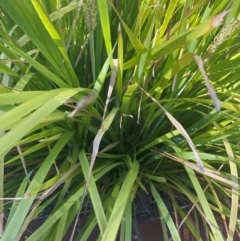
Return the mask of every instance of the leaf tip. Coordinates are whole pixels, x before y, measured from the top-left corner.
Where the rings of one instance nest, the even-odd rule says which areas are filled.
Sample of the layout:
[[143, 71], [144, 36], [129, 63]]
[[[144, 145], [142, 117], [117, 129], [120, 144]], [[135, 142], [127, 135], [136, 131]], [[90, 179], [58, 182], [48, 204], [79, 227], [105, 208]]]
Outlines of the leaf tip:
[[200, 165], [199, 168], [202, 173], [206, 172], [205, 171], [205, 169], [203, 165]]
[[211, 22], [211, 27], [214, 28], [219, 26], [223, 24], [224, 17], [232, 10], [225, 10], [225, 11], [219, 14], [214, 17], [213, 18]]

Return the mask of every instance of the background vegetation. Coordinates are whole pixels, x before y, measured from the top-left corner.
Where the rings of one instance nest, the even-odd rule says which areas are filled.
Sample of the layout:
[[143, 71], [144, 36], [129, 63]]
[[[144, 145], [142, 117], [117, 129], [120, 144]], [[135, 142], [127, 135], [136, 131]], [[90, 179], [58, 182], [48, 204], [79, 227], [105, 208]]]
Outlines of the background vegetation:
[[[42, 226], [26, 240], [60, 241], [72, 222], [89, 203], [93, 206], [86, 224], [75, 240], [86, 240], [96, 225], [100, 231], [98, 240], [114, 241], [120, 229], [120, 240], [131, 240], [136, 195], [140, 192], [153, 196], [158, 208], [164, 234], [164, 240], [180, 240], [179, 230], [184, 222], [197, 240], [202, 240], [198, 231], [198, 224], [188, 217], [192, 211], [198, 213], [205, 222], [206, 240], [233, 240], [234, 232], [239, 234], [239, 198], [238, 175], [240, 164], [239, 129], [240, 105], [240, 82], [239, 1], [217, 0], [168, 0], [123, 1], [89, 0], [85, 1], [55, 0], [0, 0], [0, 54], [0, 70], [1, 74], [0, 99], [0, 241], [20, 240], [29, 223], [54, 201], [54, 207]], [[220, 216], [224, 225], [224, 232], [220, 231], [215, 216], [216, 212]], [[183, 209], [180, 200], [189, 205], [189, 209]], [[166, 205], [166, 200], [170, 200], [171, 208]]]

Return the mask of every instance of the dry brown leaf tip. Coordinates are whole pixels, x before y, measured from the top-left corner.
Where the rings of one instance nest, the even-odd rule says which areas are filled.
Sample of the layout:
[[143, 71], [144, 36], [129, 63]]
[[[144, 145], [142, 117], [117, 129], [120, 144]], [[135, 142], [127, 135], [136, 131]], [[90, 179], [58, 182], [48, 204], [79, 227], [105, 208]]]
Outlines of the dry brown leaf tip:
[[213, 18], [211, 22], [211, 26], [212, 28], [222, 25], [223, 23], [224, 17], [232, 10], [227, 10], [219, 14], [214, 17]]

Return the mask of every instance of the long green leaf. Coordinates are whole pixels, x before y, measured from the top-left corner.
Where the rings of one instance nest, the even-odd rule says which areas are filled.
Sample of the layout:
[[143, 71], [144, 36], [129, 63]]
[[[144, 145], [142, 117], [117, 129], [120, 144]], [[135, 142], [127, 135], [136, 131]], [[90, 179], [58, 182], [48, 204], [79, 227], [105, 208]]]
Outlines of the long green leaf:
[[188, 167], [185, 167], [186, 170], [191, 180], [197, 194], [200, 202], [204, 211], [205, 215], [205, 219], [207, 220], [209, 225], [216, 240], [223, 241], [223, 236], [221, 232], [214, 216], [208, 202], [206, 197], [195, 174], [193, 170]]
[[90, 170], [88, 161], [84, 152], [84, 150], [81, 150], [79, 154], [79, 159], [81, 164], [85, 179], [89, 178], [87, 187], [89, 192], [95, 213], [100, 230], [101, 234], [103, 235], [107, 225], [107, 220], [104, 211], [103, 205], [94, 179], [92, 174]]
[[157, 205], [161, 216], [163, 216], [164, 219], [166, 223], [171, 234], [173, 240], [176, 241], [180, 241], [181, 239], [174, 223], [169, 212], [162, 199], [158, 193], [155, 187], [151, 181], [150, 184], [150, 188], [153, 196]]
[[45, 160], [38, 171], [35, 176], [32, 180], [25, 194], [25, 196], [21, 201], [17, 209], [5, 230], [3, 235], [1, 241], [5, 241], [14, 240], [18, 233], [23, 223], [25, 217], [29, 211], [30, 208], [36, 196], [36, 194], [28, 197], [28, 193], [29, 193], [35, 188], [39, 186], [44, 180], [49, 170], [55, 159], [64, 146], [65, 146], [71, 137], [73, 136], [74, 132], [66, 132], [59, 140], [56, 144], [52, 150], [52, 151]]
[[[59, 106], [72, 96], [78, 93], [81, 89], [75, 89], [65, 90], [63, 89], [56, 93], [54, 97], [52, 98], [39, 108], [33, 113], [27, 117], [22, 121], [2, 138], [0, 140], [0, 144], [1, 148], [0, 152], [0, 156], [3, 154], [12, 147], [14, 146], [15, 142], [20, 140], [22, 138], [33, 128], [43, 120]], [[6, 125], [8, 121], [11, 121], [11, 116], [2, 120], [2, 123]], [[36, 103], [32, 102], [33, 106]]]
[[112, 51], [112, 46], [110, 30], [109, 12], [108, 9], [108, 1], [106, 0], [98, 0], [98, 6], [100, 18], [101, 25], [104, 38], [105, 42], [105, 44], [108, 55], [110, 55]]
[[137, 161], [134, 161], [126, 177], [125, 178], [120, 191], [118, 195], [113, 209], [107, 225], [106, 231], [105, 231], [103, 236], [102, 241], [114, 241], [116, 238], [119, 227], [125, 210], [130, 197], [131, 191], [137, 176], [138, 175], [139, 165]]

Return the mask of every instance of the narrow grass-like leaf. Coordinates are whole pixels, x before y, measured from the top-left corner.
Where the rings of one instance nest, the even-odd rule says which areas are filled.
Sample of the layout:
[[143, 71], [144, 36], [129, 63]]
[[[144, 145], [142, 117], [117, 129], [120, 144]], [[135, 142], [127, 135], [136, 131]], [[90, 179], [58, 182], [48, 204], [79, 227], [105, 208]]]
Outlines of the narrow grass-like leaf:
[[[86, 182], [83, 197], [85, 196], [86, 189], [88, 186], [89, 179], [91, 175], [92, 170], [94, 165], [97, 154], [99, 150], [99, 146], [102, 138], [105, 133], [109, 128], [112, 123], [113, 120], [118, 110], [118, 108], [113, 108], [109, 114], [103, 122], [100, 129], [98, 130], [97, 134], [94, 139], [93, 144], [93, 149], [91, 158], [90, 167], [87, 175], [85, 179], [86, 179]], [[82, 201], [83, 203], [83, 200]]]
[[[0, 205], [0, 236], [1, 238], [3, 234], [4, 222], [4, 204], [3, 200], [4, 196], [4, 157], [0, 157], [0, 198], [1, 196]], [[0, 139], [5, 133], [5, 132], [0, 130]], [[5, 113], [1, 110], [0, 111], [0, 116]]]
[[[19, 106], [9, 111], [3, 115], [2, 115], [0, 119], [0, 123], [1, 129], [5, 129], [8, 126], [20, 119], [26, 115], [27, 115], [44, 104], [44, 103], [52, 98], [58, 94], [62, 92], [62, 90], [52, 90], [54, 91], [44, 92], [40, 94], [39, 92], [33, 93], [29, 93], [27, 92], [23, 93], [19, 93], [8, 95], [10, 94], [4, 94], [0, 96], [0, 98], [3, 102], [3, 104], [17, 104], [22, 102], [26, 99], [26, 102]], [[40, 95], [36, 97], [36, 96], [39, 93]]]
[[143, 173], [143, 175], [147, 177], [148, 179], [162, 183], [160, 182], [166, 182], [166, 179], [164, 177], [160, 177], [155, 175], [151, 175]]
[[175, 9], [177, 5], [178, 1], [172, 0], [171, 0], [168, 5], [165, 15], [163, 23], [160, 30], [159, 37], [161, 38], [164, 34], [166, 30], [168, 25], [169, 25], [169, 21], [170, 22], [173, 15]]
[[126, 208], [125, 215], [125, 230], [124, 241], [131, 241], [132, 239], [132, 218], [133, 220], [132, 215], [132, 200], [129, 198]]
[[221, 232], [214, 216], [208, 202], [206, 197], [194, 172], [191, 168], [187, 167], [185, 167], [186, 170], [198, 196], [199, 200], [204, 211], [206, 220], [207, 220], [210, 227], [212, 231], [213, 235], [216, 240], [223, 241], [223, 236]]
[[72, 22], [71, 29], [70, 29], [68, 37], [66, 42], [66, 46], [65, 47], [67, 51], [68, 49], [73, 36], [74, 30], [76, 26], [78, 17], [79, 17], [79, 15], [83, 2], [82, 0], [79, 0], [77, 6], [74, 18], [74, 21]]
[[34, 241], [38, 239], [38, 237], [41, 237], [49, 228], [53, 226], [53, 224], [57, 222], [62, 215], [64, 215], [65, 212], [70, 209], [73, 204], [81, 198], [83, 191], [83, 187], [82, 187], [75, 193], [57, 210], [52, 215], [49, 219], [45, 221], [43, 225], [26, 240], [29, 241]]
[[115, 59], [113, 61], [113, 67], [112, 74], [110, 80], [109, 88], [108, 89], [107, 98], [105, 104], [103, 117], [103, 121], [105, 119], [107, 108], [110, 101], [110, 98], [113, 91], [117, 75], [118, 65], [118, 61], [119, 60]]
[[50, 18], [52, 22], [58, 19], [60, 19], [67, 13], [71, 11], [77, 7], [78, 6], [78, 2], [76, 1], [71, 1], [68, 5], [63, 7], [59, 8], [55, 11], [50, 14], [49, 17]]
[[[59, 106], [72, 96], [76, 94], [81, 90], [79, 89], [73, 89], [69, 90], [65, 90], [59, 91], [61, 93], [56, 93], [54, 97], [52, 98], [42, 106], [39, 108], [32, 114], [27, 117], [14, 128], [9, 132], [2, 138], [0, 140], [1, 151], [0, 152], [0, 156], [12, 147], [13, 147], [15, 142], [20, 140], [27, 133], [38, 124], [51, 113]], [[6, 118], [2, 120], [2, 123], [6, 125], [9, 120], [10, 122], [10, 118]], [[32, 104], [35, 105], [34, 101]]]
[[109, 128], [112, 123], [113, 120], [115, 116], [119, 109], [117, 108], [113, 108], [109, 114], [106, 118], [102, 123], [101, 128], [99, 129], [97, 134], [95, 138], [94, 137], [93, 146], [93, 150], [91, 159], [90, 170], [88, 175], [90, 174], [96, 158], [97, 154], [99, 150], [99, 146], [102, 138], [105, 133]]
[[94, 86], [93, 90], [98, 94], [99, 94], [103, 86], [104, 82], [106, 78], [106, 76], [110, 63], [111, 62], [114, 49], [114, 47], [112, 51], [108, 56], [108, 57], [103, 66], [102, 69], [94, 83]]
[[68, 62], [68, 57], [65, 50], [64, 46], [58, 33], [53, 26], [48, 16], [44, 10], [42, 5], [41, 5], [39, 1], [35, 0], [32, 0], [32, 3], [35, 9], [44, 25], [50, 35], [55, 42], [63, 56], [66, 62], [67, 60]]
[[158, 101], [150, 95], [143, 89], [140, 87], [139, 87], [142, 91], [154, 101], [164, 112], [171, 122], [184, 137], [188, 143], [194, 153], [196, 159], [200, 170], [203, 172], [204, 172], [204, 167], [200, 157], [194, 144], [189, 136], [183, 127], [162, 105], [160, 105]]
[[94, 179], [90, 169], [89, 170], [89, 165], [88, 161], [84, 152], [84, 150], [81, 150], [79, 154], [79, 158], [84, 175], [85, 179], [87, 180], [88, 177], [88, 182], [87, 186], [91, 199], [97, 220], [100, 230], [101, 234], [103, 235], [107, 225], [107, 220], [104, 211], [103, 205], [101, 201], [97, 187]]
[[234, 232], [236, 228], [238, 216], [239, 196], [239, 191], [237, 186], [239, 185], [238, 172], [237, 166], [234, 161], [234, 154], [230, 144], [226, 137], [223, 140], [225, 148], [228, 155], [229, 160], [229, 164], [231, 172], [231, 180], [236, 184], [235, 188], [234, 186], [232, 187], [231, 198], [231, 213], [229, 219], [229, 230], [228, 234], [227, 241], [233, 241], [234, 236]]
[[[19, 187], [15, 197], [16, 197], [16, 200], [13, 201], [8, 217], [7, 221], [5, 225], [6, 228], [8, 226], [10, 221], [12, 218], [12, 217], [16, 211], [22, 197], [23, 198], [24, 198], [24, 194], [26, 190], [28, 183], [29, 180], [32, 173], [29, 173], [24, 179], [21, 184], [20, 187]], [[17, 199], [20, 198], [19, 200]]]
[[127, 90], [124, 95], [123, 97], [122, 110], [123, 114], [128, 114], [129, 112], [129, 107], [130, 109], [129, 103], [131, 103], [131, 102], [134, 97], [134, 93], [136, 90], [138, 86], [138, 84], [137, 83], [133, 83], [135, 84], [128, 85]]
[[127, 25], [123, 20], [120, 15], [116, 9], [112, 4], [113, 3], [110, 3], [112, 7], [115, 11], [119, 18], [124, 28], [127, 33], [130, 40], [137, 53], [142, 53], [144, 51], [144, 47], [142, 43], [138, 40], [136, 36]]
[[[200, 238], [200, 233], [196, 229], [193, 223], [190, 218], [187, 218], [185, 221], [185, 223], [188, 228], [189, 229], [196, 240], [202, 241], [201, 236]], [[182, 219], [186, 218], [186, 213], [184, 213], [184, 212], [180, 206], [175, 202], [174, 203], [175, 207], [180, 215]], [[180, 230], [180, 227], [179, 228]]]
[[164, 217], [160, 216], [160, 221], [163, 234], [163, 237], [164, 241], [168, 241], [169, 240], [167, 227], [166, 222], [164, 219]]
[[17, 54], [18, 54], [27, 61], [40, 72], [44, 75], [54, 83], [60, 87], [69, 87], [63, 80], [49, 70], [44, 66], [35, 60], [27, 54], [20, 49], [15, 46], [14, 45], [10, 43], [5, 41], [6, 40], [0, 39], [7, 45]]
[[[236, 188], [240, 186], [237, 183], [220, 176], [219, 173], [214, 171], [207, 168], [205, 168], [204, 175], [208, 176], [214, 179], [232, 187], [234, 187]], [[165, 152], [163, 152], [162, 155], [163, 155], [186, 166], [186, 167], [191, 168], [191, 169], [199, 172], [199, 169], [197, 165], [193, 163], [186, 161], [180, 158], [176, 157], [175, 156]], [[180, 154], [181, 156], [181, 153]]]
[[113, 51], [108, 57], [104, 64], [104, 65], [96, 81], [95, 82], [93, 90], [88, 96], [78, 101], [78, 102], [75, 108], [69, 116], [71, 118], [79, 111], [80, 111], [85, 108], [92, 103], [93, 103], [99, 94], [102, 88], [106, 77], [107, 71], [109, 67], [110, 61], [112, 57], [112, 56]]
[[217, 111], [219, 111], [221, 107], [220, 102], [218, 99], [218, 98], [214, 89], [214, 88], [210, 82], [204, 69], [203, 62], [203, 61], [200, 56], [194, 55], [194, 57], [196, 61], [200, 71], [204, 79], [209, 93]]
[[121, 29], [121, 25], [119, 23], [118, 30], [118, 69], [117, 73], [116, 88], [116, 101], [117, 107], [119, 107], [122, 100], [122, 94], [123, 70], [123, 57], [124, 53], [123, 46], [123, 41]]
[[[5, 241], [14, 240], [18, 233], [23, 223], [24, 219], [28, 212], [36, 196], [36, 194], [29, 197], [26, 194], [26, 198], [22, 200], [19, 204], [17, 209], [12, 218], [9, 222], [9, 224], [6, 228], [1, 241]], [[67, 132], [61, 137], [52, 150], [52, 151], [45, 160], [38, 171], [35, 176], [32, 180], [26, 192], [27, 193], [31, 192], [32, 190], [41, 184], [44, 180], [53, 162], [66, 143], [67, 143], [74, 133], [72, 132]]]
[[153, 197], [154, 198], [159, 210], [161, 217], [162, 215], [166, 223], [171, 234], [173, 240], [176, 241], [180, 241], [181, 239], [174, 223], [169, 212], [162, 199], [158, 193], [154, 185], [150, 181], [150, 187]]
[[201, 24], [194, 28], [192, 28], [185, 32], [179, 35], [174, 37], [170, 40], [160, 44], [161, 45], [157, 46], [150, 51], [151, 55], [151, 59], [155, 59], [168, 54], [192, 41], [202, 36], [210, 31], [214, 28], [216, 27], [216, 23], [219, 23], [219, 20], [218, 20], [214, 17], [210, 19]]
[[101, 25], [104, 38], [106, 49], [109, 56], [112, 51], [112, 46], [110, 30], [109, 12], [108, 7], [108, 1], [106, 0], [99, 0], [97, 1], [98, 5], [99, 12]]
[[[79, 164], [75, 164], [74, 166], [67, 171], [55, 182], [48, 189], [43, 192], [37, 201], [33, 206], [29, 214], [21, 228], [20, 233], [19, 231], [18, 237], [20, 238], [24, 232], [27, 228], [29, 224], [32, 220], [36, 211], [36, 210], [41, 202], [42, 201], [46, 199], [64, 182], [79, 166]], [[40, 188], [39, 187], [37, 188], [29, 193], [26, 194], [28, 195], [36, 195]], [[37, 193], [35, 190], [37, 189]]]
[[17, 83], [14, 88], [14, 90], [17, 90], [22, 91], [31, 79], [35, 74], [36, 73], [28, 73], [22, 77]]
[[116, 200], [110, 217], [108, 221], [107, 227], [102, 239], [102, 241], [114, 241], [116, 238], [123, 215], [130, 197], [131, 191], [137, 176], [138, 175], [139, 165], [137, 161], [134, 161], [131, 168], [130, 169], [126, 176], [122, 185], [119, 193]]
[[4, 73], [10, 76], [17, 77], [19, 78], [19, 75], [5, 64], [1, 62], [0, 63], [0, 72], [3, 73]]

